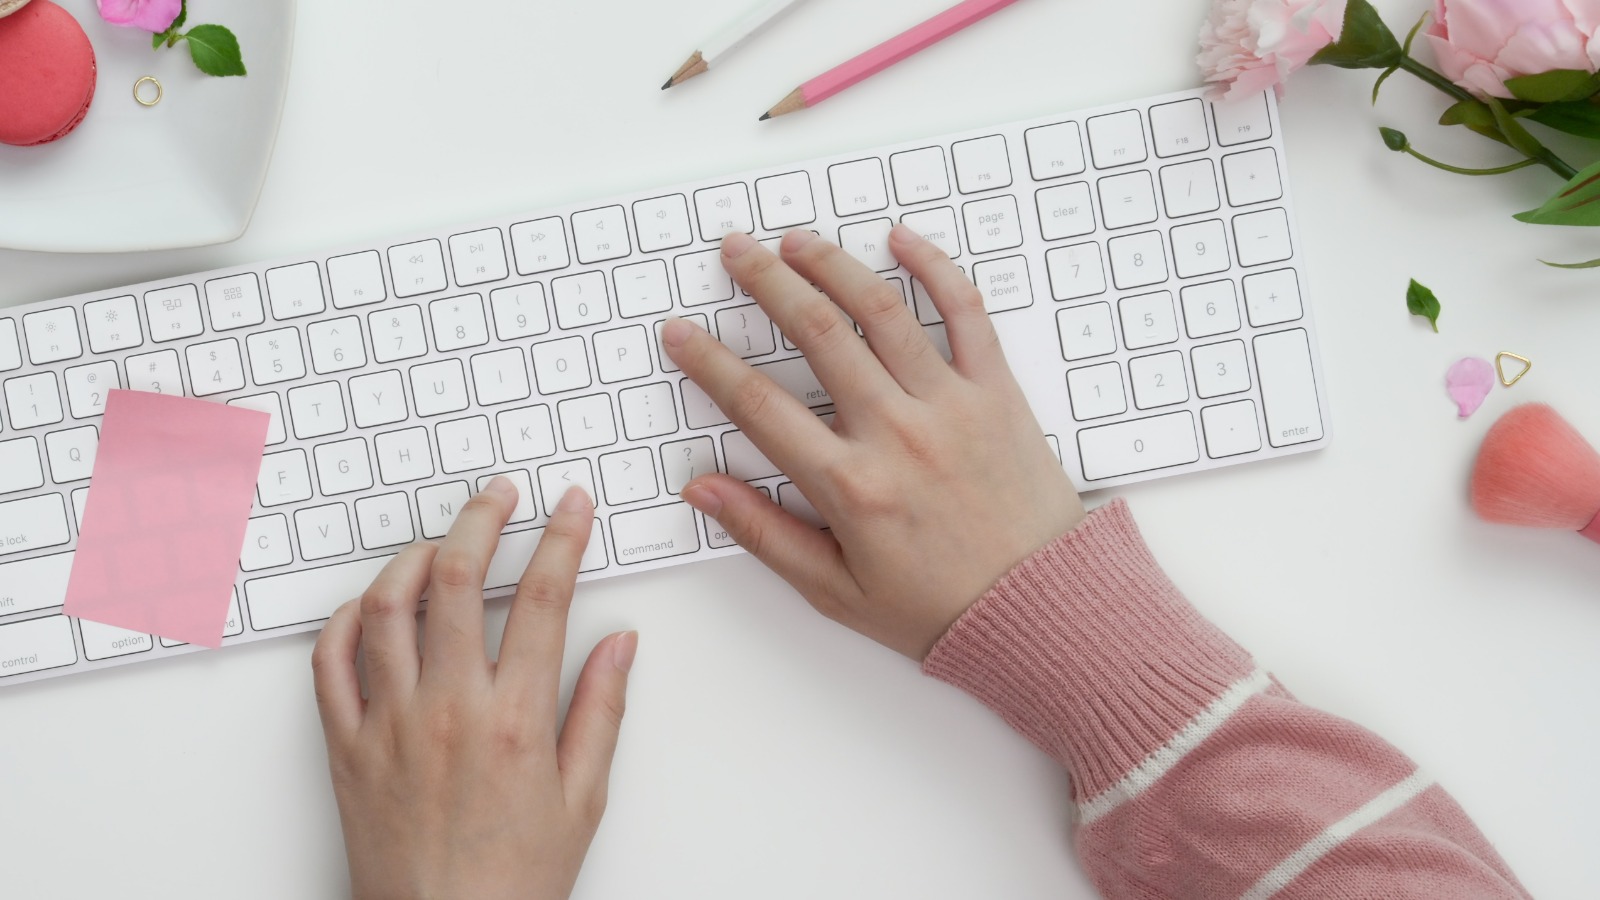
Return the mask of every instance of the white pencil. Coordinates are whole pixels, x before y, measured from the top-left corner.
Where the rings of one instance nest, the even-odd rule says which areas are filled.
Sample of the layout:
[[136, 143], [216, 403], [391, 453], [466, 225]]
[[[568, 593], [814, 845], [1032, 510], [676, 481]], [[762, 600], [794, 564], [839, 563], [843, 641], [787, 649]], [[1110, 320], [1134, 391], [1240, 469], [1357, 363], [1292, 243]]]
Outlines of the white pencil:
[[705, 42], [674, 74], [661, 88], [667, 89], [705, 72], [792, 7], [797, 5], [803, 0], [766, 0]]

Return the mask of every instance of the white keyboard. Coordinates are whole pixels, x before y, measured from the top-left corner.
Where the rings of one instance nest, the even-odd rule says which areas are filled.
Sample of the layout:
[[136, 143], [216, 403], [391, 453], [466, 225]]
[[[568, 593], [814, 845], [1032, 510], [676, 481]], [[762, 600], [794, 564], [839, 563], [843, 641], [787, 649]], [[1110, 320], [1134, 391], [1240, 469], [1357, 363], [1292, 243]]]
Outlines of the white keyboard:
[[444, 535], [460, 505], [493, 474], [509, 474], [523, 495], [488, 577], [489, 596], [509, 595], [562, 491], [583, 484], [599, 504], [582, 578], [601, 578], [739, 552], [727, 535], [676, 497], [691, 476], [717, 469], [758, 484], [798, 516], [820, 522], [803, 497], [660, 351], [657, 328], [669, 314], [693, 319], [822, 415], [832, 402], [801, 357], [719, 265], [718, 239], [738, 229], [774, 243], [785, 229], [813, 228], [895, 282], [937, 343], [947, 346], [935, 307], [888, 253], [887, 230], [902, 220], [949, 252], [981, 289], [1014, 369], [1067, 472], [1086, 490], [1310, 450], [1326, 442], [1326, 406], [1290, 201], [1277, 110], [1270, 96], [1215, 108], [1195, 91], [1039, 119], [422, 234], [0, 310], [0, 686], [185, 653], [193, 647], [60, 615], [108, 388], [188, 395], [271, 412], [273, 419], [226, 630], [225, 646], [318, 628], [338, 604], [359, 594], [401, 545]]

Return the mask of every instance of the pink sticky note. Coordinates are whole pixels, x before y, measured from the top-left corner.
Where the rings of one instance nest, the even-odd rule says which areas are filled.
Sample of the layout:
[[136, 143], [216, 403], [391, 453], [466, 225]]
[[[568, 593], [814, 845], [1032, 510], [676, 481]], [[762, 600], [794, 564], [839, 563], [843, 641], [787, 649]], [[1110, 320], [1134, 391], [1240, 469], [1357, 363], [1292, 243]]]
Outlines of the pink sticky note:
[[114, 389], [109, 394], [65, 605], [66, 615], [212, 648], [220, 646], [270, 420], [266, 413], [193, 399]]
[[1491, 391], [1496, 379], [1494, 368], [1489, 362], [1480, 358], [1468, 357], [1460, 360], [1448, 370], [1446, 380], [1447, 389], [1451, 399], [1457, 404], [1459, 418], [1467, 418], [1480, 407]]

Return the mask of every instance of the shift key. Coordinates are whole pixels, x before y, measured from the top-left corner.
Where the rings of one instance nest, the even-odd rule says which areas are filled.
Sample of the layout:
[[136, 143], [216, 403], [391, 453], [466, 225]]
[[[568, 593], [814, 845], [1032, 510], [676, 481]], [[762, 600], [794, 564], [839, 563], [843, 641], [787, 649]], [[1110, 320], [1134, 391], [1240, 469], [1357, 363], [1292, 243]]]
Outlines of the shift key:
[[1320, 440], [1324, 433], [1307, 333], [1303, 328], [1259, 336], [1253, 340], [1266, 420], [1269, 441], [1274, 448]]
[[34, 497], [0, 503], [0, 555], [23, 552], [65, 544], [70, 540], [66, 508], [62, 495], [53, 493]]
[[74, 555], [71, 551], [22, 561], [0, 564], [0, 616], [39, 610], [64, 605]]

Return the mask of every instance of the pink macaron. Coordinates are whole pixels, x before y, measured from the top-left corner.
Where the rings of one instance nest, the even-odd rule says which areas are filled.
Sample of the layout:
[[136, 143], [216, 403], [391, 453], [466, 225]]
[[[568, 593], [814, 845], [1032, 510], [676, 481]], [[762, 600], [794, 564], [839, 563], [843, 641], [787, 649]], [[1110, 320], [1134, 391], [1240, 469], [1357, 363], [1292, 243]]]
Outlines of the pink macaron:
[[97, 73], [95, 53], [85, 33], [73, 15], [49, 0], [33, 0], [0, 20], [0, 103], [0, 143], [21, 146], [45, 144], [60, 139], [76, 128], [86, 115], [94, 95]]

